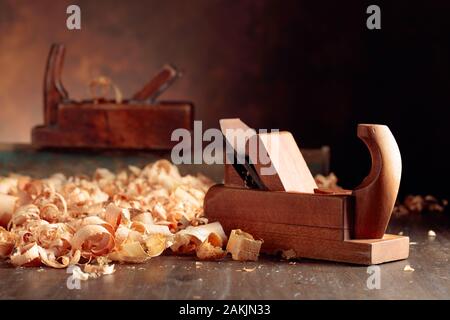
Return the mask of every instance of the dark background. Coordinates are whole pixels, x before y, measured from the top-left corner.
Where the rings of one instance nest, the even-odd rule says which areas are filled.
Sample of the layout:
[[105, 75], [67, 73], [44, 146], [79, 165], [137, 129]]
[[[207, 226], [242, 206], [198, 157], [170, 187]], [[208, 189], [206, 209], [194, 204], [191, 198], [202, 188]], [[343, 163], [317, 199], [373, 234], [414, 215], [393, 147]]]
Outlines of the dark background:
[[[397, 139], [403, 158], [403, 173], [401, 193], [431, 193], [441, 196], [448, 196], [448, 169], [450, 85], [449, 78], [450, 38], [450, 2], [446, 1], [278, 1], [274, 0], [110, 1], [29, 1], [0, 1], [0, 69], [3, 74], [0, 78], [0, 140], [10, 142], [28, 142], [31, 127], [42, 122], [42, 79], [46, 58], [51, 42], [63, 42], [68, 46], [63, 80], [71, 96], [78, 99], [87, 97], [86, 87], [89, 80], [100, 74], [110, 77], [122, 90], [126, 98], [137, 90], [166, 62], [171, 62], [185, 71], [185, 76], [164, 94], [164, 98], [192, 100], [196, 105], [196, 119], [204, 120], [205, 127], [218, 127], [218, 119], [225, 117], [239, 117], [256, 128], [278, 128], [291, 131], [301, 147], [331, 146], [333, 170], [344, 187], [354, 188], [369, 170], [370, 160], [365, 147], [356, 137], [357, 122], [387, 124]], [[70, 4], [79, 4], [82, 12], [82, 31], [68, 31], [65, 27], [66, 7]], [[366, 8], [370, 3], [381, 6], [381, 30], [367, 30], [366, 25]]]

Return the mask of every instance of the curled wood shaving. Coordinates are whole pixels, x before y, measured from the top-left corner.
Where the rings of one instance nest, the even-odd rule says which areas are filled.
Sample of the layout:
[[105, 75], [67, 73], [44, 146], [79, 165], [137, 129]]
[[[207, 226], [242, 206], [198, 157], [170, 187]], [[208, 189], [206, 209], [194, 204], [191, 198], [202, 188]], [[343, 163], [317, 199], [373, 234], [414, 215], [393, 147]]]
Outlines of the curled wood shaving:
[[186, 235], [191, 236], [197, 238], [200, 242], [204, 242], [212, 234], [214, 234], [213, 238], [217, 246], [222, 246], [222, 243], [227, 240], [224, 230], [219, 222], [216, 222], [204, 225], [195, 227], [190, 226], [185, 229], [181, 231], [177, 234], [181, 236]]
[[224, 258], [227, 252], [223, 250], [221, 246], [215, 246], [210, 242], [208, 240], [200, 244], [196, 251], [196, 254], [199, 259], [204, 260], [216, 260]]
[[92, 79], [89, 84], [90, 93], [96, 103], [98, 100], [103, 99], [107, 96], [108, 92], [112, 90], [114, 94], [116, 103], [122, 103], [123, 97], [121, 90], [114, 84], [110, 78], [103, 76], [99, 76], [99, 77]]
[[10, 255], [14, 248], [15, 242], [15, 237], [13, 233], [9, 232], [5, 229], [2, 227], [0, 227], [0, 257], [6, 257]]
[[172, 251], [184, 254], [194, 253], [195, 252], [198, 258], [204, 260], [217, 260], [225, 257], [226, 253], [222, 248], [227, 240], [225, 233], [220, 223], [215, 222], [208, 224], [194, 227], [190, 226], [183, 230], [177, 233], [174, 239], [174, 242], [171, 247]]
[[15, 253], [11, 255], [10, 260], [11, 258], [11, 263], [16, 266], [38, 266], [42, 263], [41, 262], [39, 251], [39, 246], [35, 243], [31, 243], [19, 248]]
[[138, 241], [134, 241], [130, 240], [123, 243], [113, 252], [108, 256], [111, 260], [115, 261], [133, 263], [141, 263], [151, 258], [145, 251], [143, 245]]
[[45, 179], [39, 179], [11, 174], [7, 177], [0, 177], [0, 257], [8, 259], [14, 266], [35, 266], [44, 265], [55, 268], [65, 268], [75, 264], [83, 264], [85, 272], [90, 275], [95, 275], [112, 273], [114, 269], [113, 265], [108, 265], [111, 261], [139, 263], [160, 255], [169, 247], [177, 253], [194, 253], [201, 259], [217, 259], [223, 255], [222, 249], [227, 239], [220, 223], [207, 224], [207, 220], [203, 215], [203, 199], [212, 182], [203, 176], [181, 176], [176, 167], [166, 160], [161, 160], [141, 168], [131, 166], [126, 170], [116, 173], [103, 168], [97, 169], [91, 178], [84, 176], [67, 177], [59, 173], [53, 175]]
[[17, 205], [18, 197], [13, 196], [5, 194], [0, 194], [0, 226], [5, 227], [6, 227], [9, 221], [10, 221], [15, 210]]
[[250, 268], [244, 267], [242, 270], [245, 272], [252, 272], [256, 270], [258, 268], [256, 267]]
[[72, 240], [72, 248], [76, 250], [81, 250], [83, 257], [102, 256], [109, 253], [115, 246], [114, 237], [106, 227], [101, 225], [87, 225], [80, 228], [75, 234]]

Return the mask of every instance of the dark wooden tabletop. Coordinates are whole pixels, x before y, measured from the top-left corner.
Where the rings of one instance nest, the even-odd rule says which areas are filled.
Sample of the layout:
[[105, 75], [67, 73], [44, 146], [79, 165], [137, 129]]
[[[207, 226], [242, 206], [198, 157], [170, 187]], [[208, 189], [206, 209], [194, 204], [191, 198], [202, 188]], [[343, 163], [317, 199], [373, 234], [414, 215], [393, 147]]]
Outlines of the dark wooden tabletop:
[[[273, 257], [262, 257], [258, 262], [239, 262], [228, 260], [218, 262], [202, 262], [197, 265], [194, 257], [163, 256], [155, 258], [144, 264], [128, 265], [117, 265], [115, 274], [80, 282], [80, 289], [68, 289], [67, 280], [70, 275], [66, 271], [47, 268], [15, 268], [4, 262], [0, 263], [0, 299], [450, 299], [450, 248], [449, 217], [442, 215], [432, 214], [393, 220], [389, 231], [396, 233], [402, 231], [412, 238], [410, 258], [404, 261], [389, 263], [380, 266], [380, 289], [368, 289], [367, 282], [369, 275], [366, 267], [319, 261], [307, 260], [289, 262]], [[428, 238], [427, 233], [430, 228], [437, 233], [436, 238]], [[408, 263], [415, 271], [403, 271]]]
[[[68, 289], [67, 280], [70, 275], [66, 271], [47, 268], [14, 268], [4, 261], [0, 261], [0, 299], [450, 299], [450, 218], [448, 213], [422, 213], [392, 219], [388, 232], [396, 234], [400, 232], [411, 237], [410, 258], [406, 260], [380, 265], [380, 289], [368, 289], [367, 284], [368, 275], [367, 267], [303, 259], [295, 262], [283, 261], [279, 258], [262, 256], [258, 262], [239, 262], [228, 259], [220, 262], [211, 262], [203, 261], [199, 265], [194, 257], [163, 256], [154, 258], [145, 264], [127, 265], [116, 265], [116, 270], [114, 274], [81, 282], [80, 289]], [[31, 154], [31, 158], [22, 157], [13, 165], [10, 159], [19, 157], [11, 151], [0, 153], [0, 175], [12, 170], [27, 173], [39, 172], [43, 175], [65, 166], [59, 162], [61, 157], [67, 161], [65, 165], [69, 167], [73, 157], [65, 155], [55, 157], [42, 154], [38, 156]], [[97, 160], [88, 159], [76, 168], [65, 168], [70, 171], [97, 165]], [[437, 236], [433, 238], [428, 237], [428, 230], [436, 231]], [[404, 271], [405, 265], [410, 265], [415, 271]], [[131, 156], [121, 163], [134, 163]], [[105, 159], [101, 158], [106, 164], [118, 162]], [[143, 161], [149, 159], [136, 156]], [[40, 160], [42, 167], [38, 168]], [[218, 170], [212, 168], [204, 170]]]

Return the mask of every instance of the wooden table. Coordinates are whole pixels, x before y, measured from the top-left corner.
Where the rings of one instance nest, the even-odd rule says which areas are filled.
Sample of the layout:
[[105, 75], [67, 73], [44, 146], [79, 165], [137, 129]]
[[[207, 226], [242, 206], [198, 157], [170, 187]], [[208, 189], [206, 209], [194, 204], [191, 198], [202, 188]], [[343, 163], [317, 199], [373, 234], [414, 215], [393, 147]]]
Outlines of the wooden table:
[[[450, 299], [450, 218], [448, 214], [431, 213], [392, 219], [388, 232], [395, 233], [402, 232], [412, 238], [410, 256], [408, 260], [380, 265], [381, 288], [369, 290], [367, 286], [367, 267], [308, 260], [289, 262], [273, 257], [263, 257], [257, 262], [236, 262], [229, 259], [218, 262], [202, 262], [198, 265], [193, 257], [162, 256], [155, 258], [144, 264], [130, 265], [117, 265], [115, 274], [81, 282], [81, 289], [68, 290], [66, 283], [69, 276], [66, 271], [46, 268], [14, 268], [4, 261], [0, 262], [0, 299]], [[0, 176], [12, 170], [40, 176], [60, 170], [67, 173], [82, 172], [88, 173], [100, 164], [113, 169], [128, 164], [142, 165], [154, 157], [143, 154], [129, 154], [119, 159], [116, 154], [100, 155], [61, 153], [35, 153], [30, 150], [3, 146], [0, 156]], [[185, 172], [202, 171], [218, 179], [222, 170], [217, 167], [186, 166], [181, 169]], [[403, 270], [408, 263], [416, 270], [410, 273]], [[429, 238], [427, 234], [430, 229], [437, 233], [437, 238]], [[247, 273], [243, 268], [256, 269]]]

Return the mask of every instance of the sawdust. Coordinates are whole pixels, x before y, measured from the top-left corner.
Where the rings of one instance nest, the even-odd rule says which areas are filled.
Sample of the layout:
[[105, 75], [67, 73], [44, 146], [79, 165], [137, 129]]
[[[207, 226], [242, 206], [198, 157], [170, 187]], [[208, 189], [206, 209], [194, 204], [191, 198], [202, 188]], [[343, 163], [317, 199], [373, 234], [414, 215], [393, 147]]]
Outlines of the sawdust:
[[[55, 268], [66, 268], [71, 265], [84, 265], [85, 273], [92, 276], [114, 273], [114, 262], [141, 263], [160, 255], [168, 248], [178, 254], [194, 253], [201, 259], [219, 259], [226, 253], [222, 249], [227, 239], [220, 223], [209, 223], [203, 215], [203, 199], [212, 182], [204, 176], [181, 176], [176, 167], [166, 160], [160, 160], [141, 169], [133, 166], [121, 172], [115, 173], [99, 167], [91, 178], [84, 176], [66, 177], [62, 174], [58, 173], [44, 179], [36, 179], [26, 176], [11, 174], [7, 177], [0, 177], [0, 257], [8, 259], [15, 266], [37, 266], [44, 265]], [[85, 276], [81, 270], [77, 270], [77, 275], [84, 280]]]

